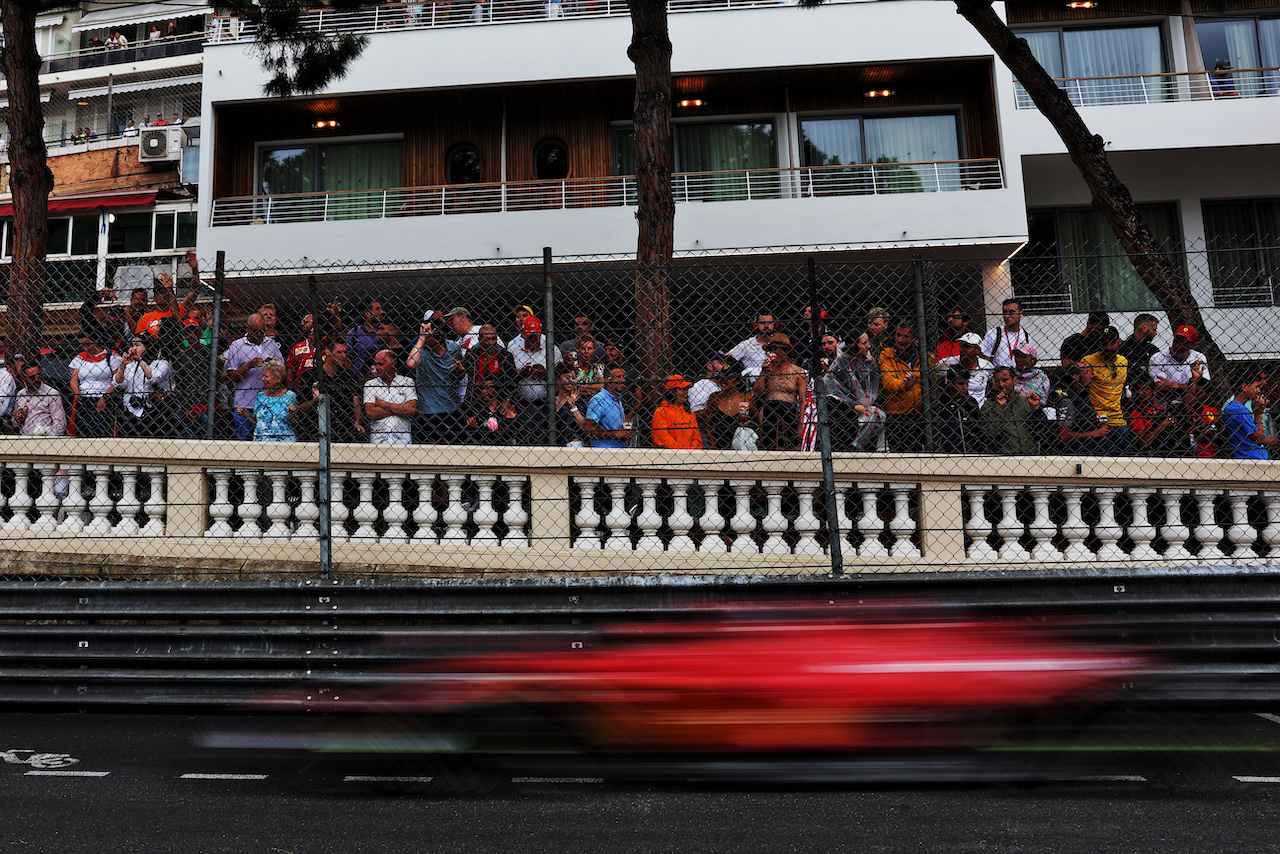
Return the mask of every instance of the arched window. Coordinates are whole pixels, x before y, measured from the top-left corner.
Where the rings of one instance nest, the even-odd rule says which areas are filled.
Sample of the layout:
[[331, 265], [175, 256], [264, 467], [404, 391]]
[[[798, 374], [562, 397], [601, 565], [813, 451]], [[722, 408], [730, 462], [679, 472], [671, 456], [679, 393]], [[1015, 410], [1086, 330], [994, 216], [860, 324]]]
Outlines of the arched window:
[[446, 183], [451, 184], [464, 184], [479, 183], [481, 179], [481, 157], [478, 148], [470, 143], [459, 143], [450, 148], [446, 156]]
[[570, 173], [569, 153], [566, 144], [558, 138], [547, 138], [538, 143], [534, 150], [534, 177], [538, 180], [562, 180], [567, 178]]

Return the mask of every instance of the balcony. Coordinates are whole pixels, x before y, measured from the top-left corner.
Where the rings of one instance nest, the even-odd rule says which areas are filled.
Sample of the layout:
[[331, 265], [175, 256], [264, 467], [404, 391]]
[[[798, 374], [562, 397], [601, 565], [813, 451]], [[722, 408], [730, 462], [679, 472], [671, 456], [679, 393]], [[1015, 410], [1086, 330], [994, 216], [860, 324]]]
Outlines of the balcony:
[[[1241, 99], [1280, 97], [1280, 67], [1139, 75], [1056, 79], [1056, 83], [1067, 92], [1072, 103], [1078, 107], [1167, 103], [1183, 101], [1237, 101]], [[1021, 84], [1015, 81], [1016, 105], [1019, 110], [1035, 110], [1035, 105]]]
[[[327, 221], [558, 210], [636, 205], [635, 177], [624, 176], [553, 181], [519, 182], [240, 197], [214, 200], [211, 222], [212, 226], [322, 222]], [[697, 203], [943, 192], [1004, 188], [1000, 162], [994, 159], [971, 160], [683, 173], [672, 176], [676, 203]]]
[[50, 55], [44, 58], [40, 70], [41, 75], [95, 68], [107, 68], [111, 66], [126, 63], [183, 56], [202, 52], [206, 35], [199, 33], [182, 37], [143, 42], [121, 49], [101, 47], [87, 48]]

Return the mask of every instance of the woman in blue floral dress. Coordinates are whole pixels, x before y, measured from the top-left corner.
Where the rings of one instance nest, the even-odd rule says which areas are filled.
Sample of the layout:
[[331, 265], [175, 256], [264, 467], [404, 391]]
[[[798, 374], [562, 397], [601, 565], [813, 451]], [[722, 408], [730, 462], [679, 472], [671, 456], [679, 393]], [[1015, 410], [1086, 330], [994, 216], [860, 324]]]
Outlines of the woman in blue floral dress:
[[297, 412], [306, 410], [315, 404], [318, 394], [314, 391], [311, 399], [299, 406], [296, 394], [285, 386], [285, 369], [281, 363], [271, 360], [263, 366], [263, 390], [256, 395], [253, 408], [241, 407], [236, 412], [254, 424], [254, 441], [271, 442], [296, 442], [296, 434], [293, 424], [293, 417]]

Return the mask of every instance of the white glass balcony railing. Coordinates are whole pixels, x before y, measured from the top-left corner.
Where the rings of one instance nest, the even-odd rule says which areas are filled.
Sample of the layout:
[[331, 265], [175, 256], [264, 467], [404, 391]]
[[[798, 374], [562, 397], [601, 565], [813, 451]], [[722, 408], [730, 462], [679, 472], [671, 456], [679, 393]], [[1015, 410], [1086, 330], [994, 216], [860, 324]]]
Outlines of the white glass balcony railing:
[[[213, 201], [212, 226], [286, 223], [628, 206], [636, 205], [635, 177], [625, 176], [565, 180], [417, 187], [223, 198]], [[1001, 189], [1004, 185], [1000, 162], [995, 159], [970, 160], [684, 173], [672, 176], [676, 203], [714, 202]]]
[[[1280, 68], [1257, 68], [1175, 73], [1059, 79], [1054, 81], [1067, 92], [1075, 106], [1101, 106], [1215, 100], [1231, 100], [1280, 96]], [[1017, 109], [1035, 109], [1035, 105], [1021, 84], [1015, 81]]]
[[[306, 27], [323, 32], [371, 32], [527, 22], [545, 19], [622, 16], [630, 14], [626, 0], [565, 0], [558, 2], [543, 0], [489, 0], [483, 3], [472, 0], [427, 0], [427, 2], [382, 4], [352, 11], [341, 11], [319, 8], [306, 12], [302, 18]], [[794, 0], [669, 0], [668, 11], [674, 13], [796, 5]], [[232, 17], [220, 17], [211, 26], [210, 41], [214, 43], [253, 39], [256, 31], [251, 23]], [[861, 0], [827, 0], [834, 3], [857, 2]]]

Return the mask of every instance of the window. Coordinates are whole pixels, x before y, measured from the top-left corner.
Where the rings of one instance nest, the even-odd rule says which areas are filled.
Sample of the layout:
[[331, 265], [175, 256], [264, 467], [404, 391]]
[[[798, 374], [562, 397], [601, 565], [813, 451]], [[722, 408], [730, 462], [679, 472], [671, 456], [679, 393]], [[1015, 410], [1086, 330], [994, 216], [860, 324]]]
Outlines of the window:
[[567, 146], [561, 139], [551, 138], [542, 141], [535, 147], [533, 156], [534, 162], [534, 177], [538, 180], [564, 180], [569, 176], [570, 172], [569, 152]]
[[1196, 33], [1204, 68], [1210, 72], [1209, 81], [1215, 97], [1254, 97], [1280, 94], [1280, 48], [1280, 19], [1232, 18], [1228, 19], [1196, 20]]
[[1054, 79], [1061, 80], [1076, 106], [1133, 103], [1165, 100], [1169, 93], [1166, 78], [1158, 76], [1150, 77], [1138, 75], [1159, 75], [1168, 70], [1165, 61], [1160, 27], [1155, 25], [1095, 29], [1057, 29], [1017, 33], [1026, 40], [1033, 54]]
[[[52, 218], [48, 220], [49, 234], [47, 249], [47, 255], [96, 255], [98, 250], [98, 218], [95, 214], [67, 218]], [[7, 241], [5, 251], [6, 256], [11, 255], [11, 246]], [[12, 232], [12, 222], [8, 222], [8, 230]]]
[[[813, 194], [922, 192], [926, 190], [959, 189], [960, 170], [896, 164], [924, 163], [959, 160], [961, 156], [957, 116], [952, 114], [913, 116], [856, 116], [801, 119], [802, 161], [805, 166], [816, 167], [851, 166], [843, 170], [826, 170], [811, 177]], [[869, 169], [862, 164], [882, 164]]]
[[[776, 198], [780, 194], [776, 177], [752, 177], [749, 170], [776, 168], [775, 130], [771, 120], [742, 122], [690, 122], [673, 124], [674, 171], [686, 175], [676, 185], [676, 201], [731, 201], [752, 198]], [[634, 130], [629, 127], [617, 129], [614, 138], [615, 169], [619, 175], [635, 175]], [[689, 173], [716, 173], [695, 175]]]
[[[1011, 259], [1011, 276], [1015, 295], [1028, 313], [1084, 312], [1093, 310], [1134, 311], [1158, 308], [1158, 303], [1134, 269], [1113, 230], [1100, 211], [1093, 209], [1062, 209], [1031, 212], [1028, 217], [1029, 244]], [[1180, 244], [1175, 207], [1171, 205], [1139, 205], [1138, 209], [1156, 238], [1169, 252], [1176, 252]]]
[[1204, 203], [1202, 207], [1210, 272], [1216, 306], [1233, 307], [1273, 305], [1280, 297], [1280, 199]]
[[446, 155], [446, 183], [451, 184], [468, 184], [479, 183], [482, 178], [482, 163], [480, 153], [477, 147], [470, 143], [460, 143], [453, 146]]
[[403, 158], [401, 139], [332, 143], [311, 143], [260, 148], [259, 195], [270, 195], [318, 192], [335, 192], [394, 188], [402, 185]]

